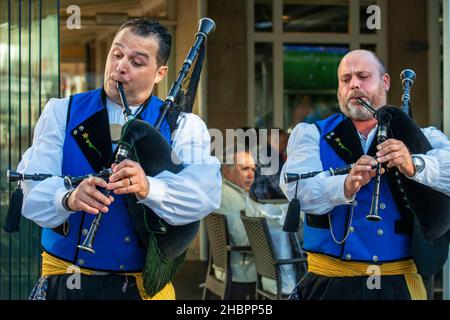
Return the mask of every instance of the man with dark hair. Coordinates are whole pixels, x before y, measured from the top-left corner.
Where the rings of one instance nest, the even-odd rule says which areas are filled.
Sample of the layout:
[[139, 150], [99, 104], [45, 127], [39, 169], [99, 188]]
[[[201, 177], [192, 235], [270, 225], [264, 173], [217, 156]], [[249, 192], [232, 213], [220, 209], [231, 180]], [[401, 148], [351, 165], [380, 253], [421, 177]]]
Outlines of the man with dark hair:
[[[288, 198], [298, 197], [305, 215], [304, 234], [304, 247], [308, 254], [308, 272], [291, 296], [298, 299], [427, 299], [422, 279], [411, 253], [413, 230], [411, 220], [413, 216], [408, 206], [403, 205], [406, 197], [394, 192], [399, 189], [400, 178], [414, 181], [450, 196], [450, 143], [445, 135], [434, 127], [421, 129], [433, 148], [425, 154], [411, 154], [403, 141], [390, 138], [378, 145], [376, 136], [378, 123], [371, 113], [359, 104], [358, 98], [363, 100], [377, 110], [386, 105], [390, 78], [380, 60], [371, 52], [364, 50], [353, 50], [343, 57], [338, 68], [338, 99], [342, 114], [336, 114], [314, 124], [299, 123], [293, 131], [288, 142], [288, 157], [281, 176], [288, 172], [301, 173], [326, 170], [350, 164], [355, 164], [347, 175], [331, 176], [326, 171], [310, 179], [300, 180], [297, 188], [295, 183], [285, 184], [283, 178], [280, 183]], [[373, 166], [379, 163], [385, 164], [388, 172], [381, 176], [379, 207], [381, 220], [376, 222], [365, 219], [370, 211], [375, 172]]]
[[261, 150], [267, 150], [267, 154], [264, 158], [271, 159], [268, 161], [259, 161], [255, 176], [255, 180], [250, 191], [251, 196], [254, 200], [259, 201], [269, 200], [286, 199], [285, 196], [279, 186], [280, 175], [281, 169], [286, 160], [286, 150], [288, 138], [288, 135], [283, 129], [267, 129], [267, 139], [263, 139], [267, 142], [267, 146], [259, 146], [261, 154], [265, 153]]
[[[131, 109], [134, 115], [153, 125], [160, 114], [161, 100], [152, 94], [155, 85], [165, 77], [168, 68], [166, 63], [170, 53], [171, 37], [166, 28], [154, 20], [140, 19], [129, 21], [122, 25], [115, 36], [107, 58], [103, 88], [75, 95], [65, 99], [51, 99], [47, 104], [36, 126], [33, 145], [26, 151], [17, 171], [51, 173], [58, 176], [79, 176], [96, 173], [103, 167], [110, 167], [114, 170], [108, 181], [95, 177], [86, 178], [74, 189], [68, 192], [64, 187], [62, 178], [54, 178], [39, 182], [24, 182], [24, 194], [23, 215], [43, 227], [42, 244], [43, 250], [42, 275], [31, 295], [33, 299], [175, 299], [174, 288], [170, 282], [159, 292], [150, 298], [144, 289], [142, 273], [146, 257], [146, 250], [138, 235], [127, 209], [125, 195], [134, 194], [139, 204], [149, 208], [160, 218], [170, 225], [184, 225], [197, 221], [220, 206], [221, 182], [220, 165], [217, 159], [210, 156], [210, 137], [204, 122], [195, 114], [182, 112], [176, 120], [176, 127], [174, 131], [166, 118], [161, 125], [160, 132], [183, 163], [184, 169], [177, 174], [165, 171], [153, 177], [147, 176], [139, 163], [129, 160], [111, 165], [113, 151], [116, 147], [124, 120], [121, 102], [116, 85], [121, 82]], [[78, 249], [85, 239], [94, 217], [100, 212], [104, 214], [95, 239], [95, 255]], [[99, 188], [110, 190], [110, 196], [106, 197]]]
[[144, 38], [153, 36], [157, 40], [159, 48], [156, 57], [158, 67], [159, 66], [165, 65], [170, 55], [171, 49], [172, 38], [170, 34], [165, 27], [161, 25], [158, 21], [149, 19], [141, 19], [132, 19], [124, 23], [117, 31], [116, 35], [122, 31], [122, 30], [127, 29], [135, 35], [139, 36]]

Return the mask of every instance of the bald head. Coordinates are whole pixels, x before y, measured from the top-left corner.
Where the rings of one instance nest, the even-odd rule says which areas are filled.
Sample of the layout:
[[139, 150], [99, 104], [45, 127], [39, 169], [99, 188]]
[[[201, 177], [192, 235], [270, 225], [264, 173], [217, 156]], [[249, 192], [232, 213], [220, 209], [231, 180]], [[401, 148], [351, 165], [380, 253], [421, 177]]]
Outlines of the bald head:
[[356, 98], [360, 98], [371, 104], [375, 109], [379, 109], [386, 104], [387, 94], [390, 84], [390, 77], [386, 72], [383, 62], [373, 52], [366, 50], [354, 50], [345, 55], [339, 64], [338, 73], [339, 88], [338, 89], [338, 98], [341, 111], [350, 118], [362, 121], [372, 119], [373, 115], [357, 102]]
[[344, 62], [345, 64], [347, 60], [356, 58], [363, 59], [368, 63], [374, 66], [378, 69], [379, 75], [382, 76], [387, 72], [386, 67], [382, 59], [377, 56], [374, 52], [368, 50], [360, 49], [356, 49], [358, 50], [353, 50], [347, 53], [341, 60], [340, 64], [339, 65], [338, 72], [339, 74], [339, 69]]

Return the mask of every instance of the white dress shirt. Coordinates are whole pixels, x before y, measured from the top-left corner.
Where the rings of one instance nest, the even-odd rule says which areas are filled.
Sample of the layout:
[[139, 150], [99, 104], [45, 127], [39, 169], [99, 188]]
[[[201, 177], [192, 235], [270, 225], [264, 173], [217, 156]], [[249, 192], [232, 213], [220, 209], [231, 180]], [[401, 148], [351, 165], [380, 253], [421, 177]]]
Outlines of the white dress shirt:
[[[322, 164], [320, 157], [319, 144], [320, 134], [315, 124], [300, 123], [296, 126], [291, 135], [288, 142], [287, 152], [288, 156], [280, 177], [280, 186], [290, 201], [295, 195], [295, 182], [288, 184], [284, 183], [284, 176], [286, 172], [299, 174], [314, 171], [323, 171]], [[346, 199], [344, 192], [344, 182], [347, 175], [330, 176], [328, 172], [323, 172], [315, 177], [300, 181], [297, 193], [302, 206], [302, 211], [313, 214], [321, 215], [330, 212], [334, 207], [349, 203], [352, 199]], [[442, 132], [433, 127], [422, 129], [433, 148], [425, 155], [420, 155], [425, 161], [425, 167], [423, 171], [415, 175], [412, 179], [450, 196], [450, 141]], [[366, 154], [377, 131], [377, 126], [369, 134], [366, 141], [360, 137], [361, 143]]]
[[[224, 178], [222, 188], [222, 195], [221, 206], [215, 212], [225, 215], [226, 219], [230, 245], [233, 246], [248, 246], [250, 245], [248, 237], [240, 215], [242, 210], [246, 210], [246, 204], [248, 200], [248, 192], [230, 181]], [[235, 251], [230, 253], [230, 264], [232, 271], [233, 278], [232, 281], [237, 282], [247, 283], [256, 281], [256, 270], [252, 253], [244, 253]], [[225, 272], [214, 266], [216, 277], [225, 282]]]
[[[222, 190], [222, 200], [220, 208], [215, 211], [226, 216], [230, 246], [249, 246], [250, 244], [247, 233], [241, 218], [241, 211], [244, 210], [246, 216], [253, 217], [262, 217], [266, 218], [269, 231], [273, 244], [274, 253], [278, 259], [289, 259], [294, 258], [293, 251], [288, 234], [282, 230], [287, 211], [288, 204], [273, 204], [269, 203], [263, 204], [255, 202], [249, 197], [249, 193], [232, 182], [224, 178]], [[248, 283], [256, 281], [256, 270], [253, 253], [230, 252], [230, 263], [233, 277], [232, 281]], [[280, 266], [281, 275], [282, 291], [285, 294], [289, 294], [294, 288], [297, 282], [296, 273], [294, 266], [289, 264]], [[262, 283], [263, 289], [276, 295], [277, 289], [276, 281], [262, 276]], [[225, 273], [217, 267], [213, 265], [216, 277], [225, 282]]]
[[[182, 171], [176, 174], [164, 171], [154, 177], [148, 177], [150, 188], [147, 198], [140, 201], [153, 210], [156, 214], [172, 225], [181, 225], [199, 220], [220, 206], [221, 192], [221, 184], [220, 163], [216, 158], [210, 155], [210, 137], [205, 124], [197, 115], [190, 113], [182, 113], [178, 120], [178, 129], [172, 134], [173, 140], [172, 147], [175, 154], [179, 156], [185, 167]], [[63, 145], [65, 137], [69, 97], [64, 99], [51, 99], [47, 104], [35, 127], [33, 145], [25, 152], [17, 170], [24, 173], [48, 173], [61, 176], [62, 170]], [[42, 227], [52, 228], [61, 225], [73, 212], [65, 210], [62, 205], [62, 198], [67, 191], [63, 183], [63, 177], [53, 177], [40, 182], [28, 181], [23, 182], [24, 198], [22, 214]], [[107, 98], [107, 107], [110, 124], [125, 124], [121, 106]], [[139, 106], [132, 106], [132, 112], [136, 110]]]

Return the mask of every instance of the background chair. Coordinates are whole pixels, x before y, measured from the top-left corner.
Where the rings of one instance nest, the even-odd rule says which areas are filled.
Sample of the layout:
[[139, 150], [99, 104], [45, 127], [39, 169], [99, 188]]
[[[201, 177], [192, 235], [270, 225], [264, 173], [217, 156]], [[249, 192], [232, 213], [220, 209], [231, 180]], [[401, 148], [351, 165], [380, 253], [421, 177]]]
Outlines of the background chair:
[[[262, 217], [251, 217], [245, 216], [245, 212], [241, 212], [241, 218], [245, 227], [255, 261], [257, 275], [256, 288], [256, 298], [278, 299], [279, 300], [288, 298], [288, 295], [284, 295], [282, 292], [281, 265], [293, 264], [296, 268], [296, 270], [302, 270], [303, 266], [306, 261], [306, 258], [278, 259], [276, 256], [274, 248], [266, 218]], [[262, 282], [262, 277], [274, 280], [276, 283], [277, 294], [274, 294], [263, 289]], [[299, 274], [297, 278], [301, 278]]]
[[[230, 262], [230, 254], [232, 251], [249, 253], [251, 250], [250, 246], [230, 246], [229, 241], [227, 224], [225, 215], [215, 213], [211, 213], [204, 219], [206, 227], [209, 249], [209, 258], [205, 282], [203, 290], [202, 300], [206, 299], [210, 291], [224, 300], [228, 300], [236, 296], [242, 297], [247, 294], [254, 298], [255, 295], [255, 283], [240, 283], [232, 281], [233, 277]], [[225, 273], [225, 282], [216, 277], [214, 271], [215, 269]]]

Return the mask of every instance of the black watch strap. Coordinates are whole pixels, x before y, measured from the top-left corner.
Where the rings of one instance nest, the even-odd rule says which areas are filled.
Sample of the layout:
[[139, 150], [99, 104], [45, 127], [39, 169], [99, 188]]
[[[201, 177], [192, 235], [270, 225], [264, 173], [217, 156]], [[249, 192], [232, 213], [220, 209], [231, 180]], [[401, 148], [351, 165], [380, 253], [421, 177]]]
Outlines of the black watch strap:
[[63, 206], [65, 210], [70, 211], [75, 211], [71, 209], [68, 204], [68, 201], [71, 194], [74, 190], [72, 190], [68, 192], [63, 196], [62, 201], [62, 206]]

